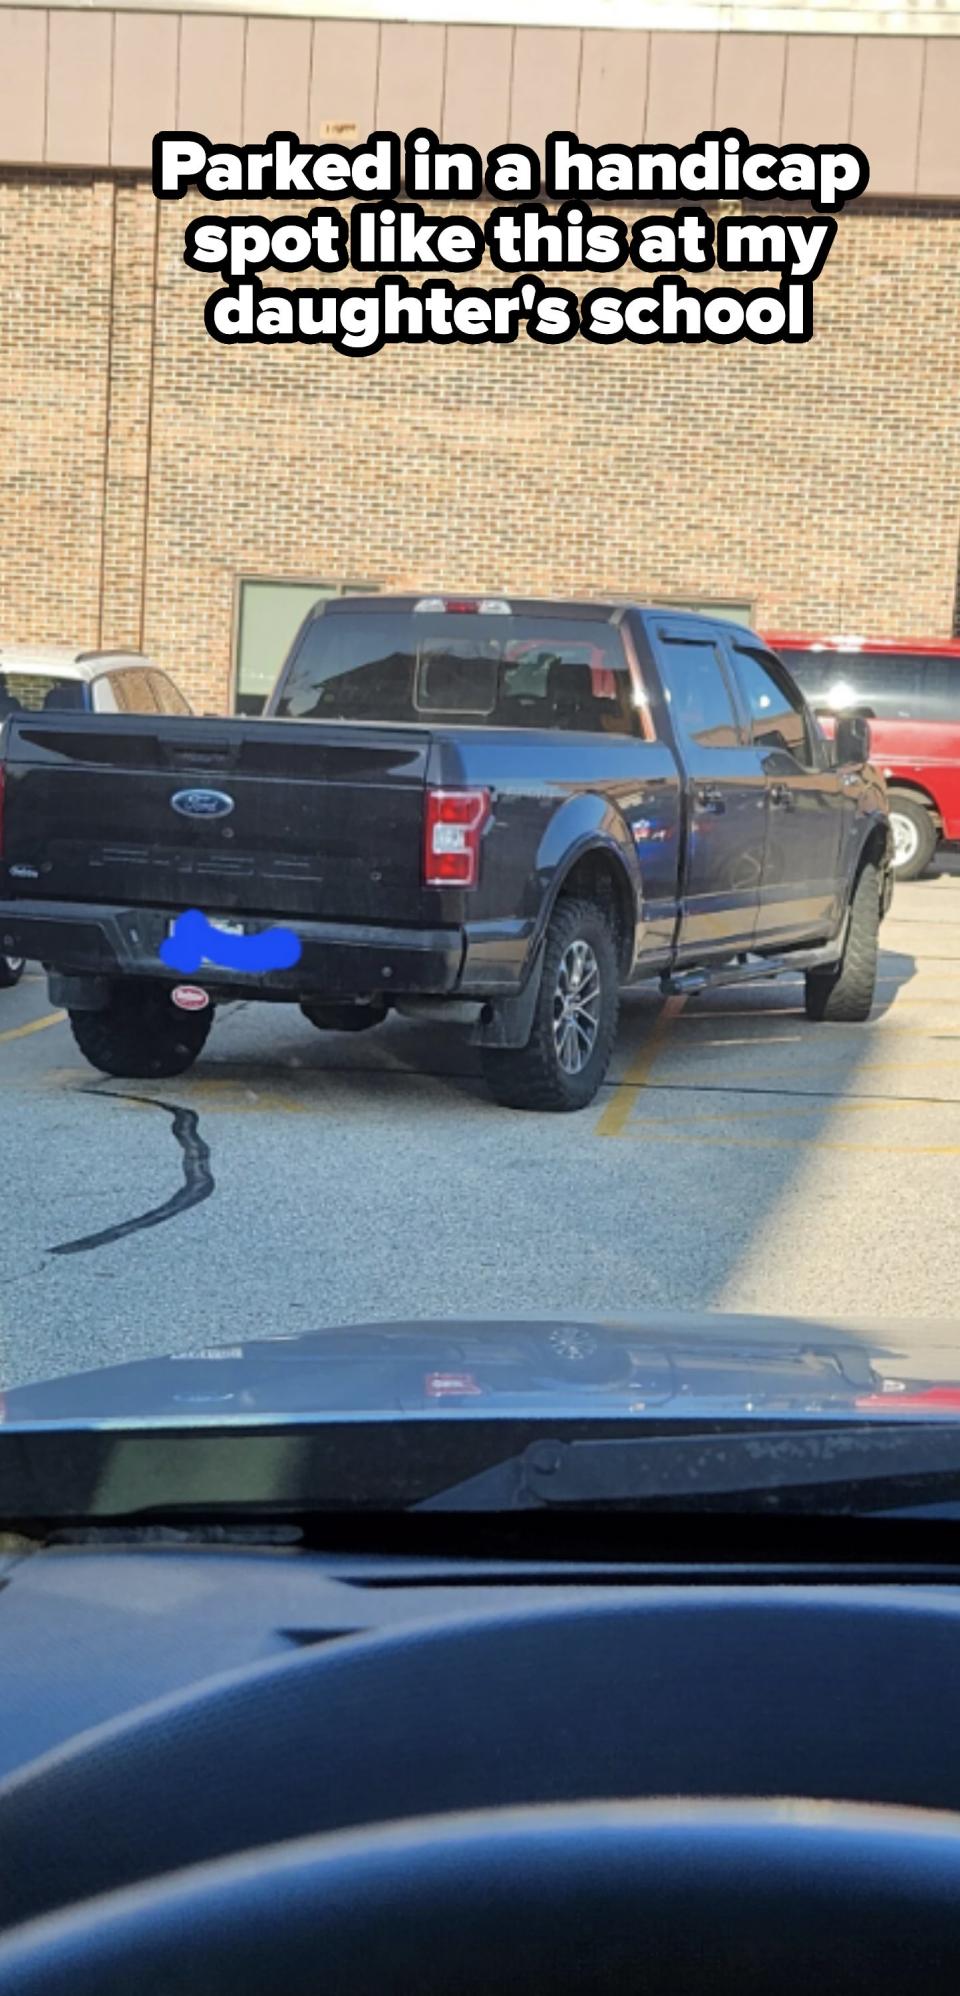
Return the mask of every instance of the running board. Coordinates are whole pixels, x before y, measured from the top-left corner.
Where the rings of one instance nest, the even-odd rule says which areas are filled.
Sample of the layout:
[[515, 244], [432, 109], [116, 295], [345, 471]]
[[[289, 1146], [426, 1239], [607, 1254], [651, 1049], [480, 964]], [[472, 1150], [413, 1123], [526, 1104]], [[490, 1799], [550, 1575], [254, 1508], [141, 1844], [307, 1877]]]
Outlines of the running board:
[[704, 967], [664, 974], [658, 987], [663, 995], [689, 995], [722, 986], [775, 978], [788, 972], [833, 967], [839, 962], [842, 951], [842, 942], [835, 939], [827, 944], [777, 957], [756, 957], [711, 969]]

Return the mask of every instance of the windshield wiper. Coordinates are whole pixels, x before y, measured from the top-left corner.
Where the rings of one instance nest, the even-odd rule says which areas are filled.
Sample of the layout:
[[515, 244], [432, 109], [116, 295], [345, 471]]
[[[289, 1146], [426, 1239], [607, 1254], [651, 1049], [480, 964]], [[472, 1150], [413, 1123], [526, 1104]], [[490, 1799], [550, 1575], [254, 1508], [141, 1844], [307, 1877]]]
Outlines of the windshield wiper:
[[960, 1499], [960, 1432], [955, 1425], [933, 1429], [916, 1422], [880, 1427], [873, 1423], [808, 1427], [788, 1421], [779, 1426], [710, 1434], [642, 1435], [608, 1439], [538, 1440], [517, 1455], [410, 1507], [417, 1510], [480, 1511], [563, 1507], [671, 1510], [702, 1507], [709, 1500], [730, 1500], [729, 1509], [769, 1512], [834, 1510], [856, 1512], [929, 1503], [938, 1496]]

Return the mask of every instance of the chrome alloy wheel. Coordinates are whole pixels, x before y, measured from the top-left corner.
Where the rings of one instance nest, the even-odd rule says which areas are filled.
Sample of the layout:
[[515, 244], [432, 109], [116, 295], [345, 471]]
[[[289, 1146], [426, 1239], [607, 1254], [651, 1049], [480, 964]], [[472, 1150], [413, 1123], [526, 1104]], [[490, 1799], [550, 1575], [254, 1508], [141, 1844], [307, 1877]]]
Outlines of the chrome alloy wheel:
[[593, 950], [585, 941], [575, 940], [566, 949], [559, 964], [554, 997], [554, 1039], [559, 1066], [569, 1075], [579, 1074], [591, 1058], [597, 1039], [600, 1017], [601, 995], [599, 966]]
[[890, 811], [890, 824], [893, 835], [893, 864], [895, 868], [900, 868], [912, 862], [916, 855], [919, 842], [919, 836], [916, 824], [909, 818], [898, 813], [895, 807]]

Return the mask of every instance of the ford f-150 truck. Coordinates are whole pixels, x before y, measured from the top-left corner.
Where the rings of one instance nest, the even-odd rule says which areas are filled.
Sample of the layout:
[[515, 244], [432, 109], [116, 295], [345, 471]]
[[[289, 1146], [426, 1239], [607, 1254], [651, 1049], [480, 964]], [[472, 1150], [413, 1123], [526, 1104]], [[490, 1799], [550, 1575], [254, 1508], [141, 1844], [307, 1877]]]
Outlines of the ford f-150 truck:
[[[294, 1001], [320, 1029], [349, 1030], [377, 1024], [389, 1011], [472, 1022], [492, 1093], [507, 1106], [573, 1111], [592, 1101], [610, 1063], [622, 987], [653, 978], [668, 993], [802, 969], [810, 1019], [865, 1020], [873, 1004], [879, 923], [891, 896], [891, 840], [882, 778], [869, 766], [866, 723], [846, 716], [828, 744], [784, 666], [750, 630], [689, 614], [559, 601], [387, 596], [326, 600], [305, 619], [262, 719], [90, 717], [55, 712], [9, 718], [0, 737], [3, 797], [0, 855], [0, 950], [41, 960], [87, 1060], [111, 1076], [168, 1076], [184, 1071], [203, 1049], [217, 1003], [240, 997]], [[193, 991], [181, 991], [159, 948], [187, 909], [250, 935], [278, 926], [294, 931], [301, 953], [293, 967], [265, 973], [206, 961]]]

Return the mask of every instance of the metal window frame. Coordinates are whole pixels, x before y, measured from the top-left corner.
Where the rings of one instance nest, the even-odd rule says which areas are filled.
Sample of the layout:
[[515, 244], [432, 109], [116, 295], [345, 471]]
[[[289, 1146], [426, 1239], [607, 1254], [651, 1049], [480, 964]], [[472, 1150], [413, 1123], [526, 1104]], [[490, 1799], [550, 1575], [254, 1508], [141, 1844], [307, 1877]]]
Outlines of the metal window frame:
[[230, 670], [228, 692], [228, 713], [235, 716], [239, 687], [239, 645], [242, 593], [247, 584], [265, 583], [280, 586], [287, 585], [328, 590], [338, 597], [355, 594], [382, 594], [383, 584], [371, 581], [341, 581], [323, 577], [311, 572], [265, 572], [245, 570], [235, 572], [233, 579], [230, 650]]

